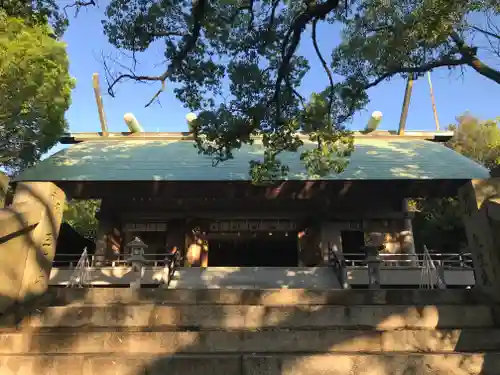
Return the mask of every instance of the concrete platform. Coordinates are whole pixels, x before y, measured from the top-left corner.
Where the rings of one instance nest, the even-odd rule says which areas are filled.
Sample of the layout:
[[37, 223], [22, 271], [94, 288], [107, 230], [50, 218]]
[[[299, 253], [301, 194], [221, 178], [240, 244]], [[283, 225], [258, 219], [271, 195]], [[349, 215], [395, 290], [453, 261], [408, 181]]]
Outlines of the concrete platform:
[[187, 289], [218, 289], [222, 288], [241, 289], [275, 289], [279, 288], [302, 289], [320, 289], [325, 290], [336, 289], [340, 289], [340, 284], [332, 268], [330, 267], [293, 267], [289, 268], [275, 267], [210, 267], [206, 268], [181, 268], [175, 271], [174, 276], [168, 287], [174, 289], [180, 288]]

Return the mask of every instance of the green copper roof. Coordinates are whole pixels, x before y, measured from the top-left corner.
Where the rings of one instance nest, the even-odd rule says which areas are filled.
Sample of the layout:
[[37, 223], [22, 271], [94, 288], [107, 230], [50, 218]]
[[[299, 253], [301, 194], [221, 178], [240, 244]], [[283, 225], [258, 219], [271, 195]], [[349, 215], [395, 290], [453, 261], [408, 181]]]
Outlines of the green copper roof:
[[[80, 180], [103, 181], [136, 181], [159, 180], [182, 181], [209, 181], [248, 180], [248, 161], [262, 158], [262, 145], [256, 142], [253, 146], [246, 145], [234, 152], [235, 158], [213, 167], [211, 158], [199, 154], [191, 141], [169, 141], [112, 140], [108, 141], [88, 141], [80, 143], [57, 153], [35, 166], [24, 171], [16, 180], [21, 181], [73, 181]], [[489, 171], [478, 164], [438, 143], [428, 141], [400, 138], [365, 137], [356, 139], [356, 148], [351, 157], [349, 166], [342, 174], [324, 177], [328, 180], [431, 179], [482, 179], [489, 178]], [[301, 153], [284, 153], [281, 157], [282, 161], [290, 166], [289, 180], [307, 180], [306, 172], [299, 158]], [[314, 147], [311, 143], [303, 147]]]

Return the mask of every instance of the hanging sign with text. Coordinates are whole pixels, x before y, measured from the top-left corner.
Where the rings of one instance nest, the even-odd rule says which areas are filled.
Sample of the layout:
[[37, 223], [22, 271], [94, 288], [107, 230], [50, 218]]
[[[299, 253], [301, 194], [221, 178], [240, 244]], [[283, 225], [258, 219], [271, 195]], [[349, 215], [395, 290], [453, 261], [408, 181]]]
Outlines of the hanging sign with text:
[[295, 222], [286, 220], [226, 220], [224, 221], [212, 222], [209, 227], [209, 232], [254, 232], [263, 231], [267, 232], [280, 231], [285, 232], [297, 230], [297, 225]]
[[127, 232], [163, 232], [167, 230], [167, 224], [165, 223], [127, 223], [124, 227], [124, 231]]

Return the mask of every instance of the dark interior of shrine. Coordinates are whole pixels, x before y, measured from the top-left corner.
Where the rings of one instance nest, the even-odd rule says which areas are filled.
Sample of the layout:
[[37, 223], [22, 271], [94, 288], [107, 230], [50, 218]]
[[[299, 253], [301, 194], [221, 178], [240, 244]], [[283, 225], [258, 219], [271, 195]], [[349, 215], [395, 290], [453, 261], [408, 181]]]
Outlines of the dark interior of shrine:
[[342, 231], [341, 234], [342, 247], [342, 251], [346, 259], [352, 261], [365, 261], [364, 249], [365, 245], [364, 231], [356, 231]]
[[269, 235], [255, 238], [239, 238], [217, 239], [209, 240], [209, 248], [208, 265], [212, 267], [295, 267], [298, 265], [298, 251], [297, 238], [294, 236], [287, 236]]

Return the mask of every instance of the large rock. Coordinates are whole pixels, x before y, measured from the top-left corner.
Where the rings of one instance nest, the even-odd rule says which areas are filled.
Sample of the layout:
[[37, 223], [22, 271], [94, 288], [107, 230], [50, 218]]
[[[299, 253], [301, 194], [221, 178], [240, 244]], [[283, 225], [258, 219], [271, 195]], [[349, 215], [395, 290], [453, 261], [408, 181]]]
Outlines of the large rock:
[[53, 260], [55, 255], [57, 238], [62, 219], [63, 207], [65, 196], [64, 192], [55, 185], [49, 182], [36, 182], [32, 183], [18, 183], [14, 197], [13, 203], [9, 208], [0, 209], [0, 312], [4, 311], [17, 302], [22, 302], [45, 293], [48, 286], [48, 280]]

